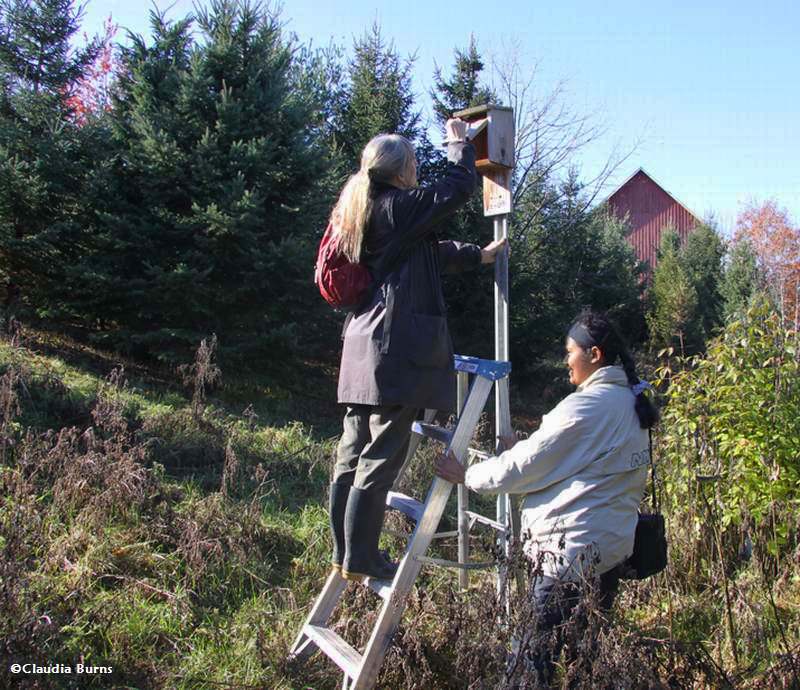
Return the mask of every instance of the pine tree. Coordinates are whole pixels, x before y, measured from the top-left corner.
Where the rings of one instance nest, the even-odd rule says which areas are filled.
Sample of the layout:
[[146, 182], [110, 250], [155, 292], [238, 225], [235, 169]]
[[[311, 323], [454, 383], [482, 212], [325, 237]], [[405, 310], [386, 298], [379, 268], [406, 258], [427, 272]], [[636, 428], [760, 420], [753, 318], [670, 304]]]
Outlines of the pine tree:
[[[449, 320], [456, 348], [462, 351], [492, 358], [493, 286], [488, 271], [483, 271], [479, 279], [472, 273], [445, 277], [444, 287], [449, 310]], [[434, 85], [430, 92], [435, 119], [442, 133], [446, 121], [456, 112], [469, 107], [495, 101], [491, 92], [483, 82], [483, 62], [475, 40], [472, 36], [467, 48], [454, 50], [454, 59], [449, 76], [445, 77], [440, 67], [436, 67], [434, 73]], [[477, 192], [462, 210], [443, 224], [439, 231], [440, 237], [484, 245], [493, 238], [492, 220], [484, 217], [479, 177]], [[420, 175], [421, 180], [434, 179], [441, 175], [446, 166], [446, 159], [440, 147], [432, 145], [426, 156], [421, 156]]]
[[609, 311], [621, 326], [632, 345], [638, 340], [643, 323], [640, 295], [640, 265], [624, 237], [625, 226], [600, 208], [593, 211], [587, 211], [583, 188], [574, 170], [564, 181], [546, 180], [529, 189], [520, 201], [515, 213], [524, 216], [533, 208], [547, 208], [547, 213], [538, 215], [538, 220], [530, 225], [526, 234], [518, 239], [511, 256], [511, 286], [513, 350], [515, 361], [524, 362], [532, 371], [543, 358], [562, 352], [564, 335], [571, 321], [584, 306]]
[[666, 346], [678, 345], [682, 355], [696, 347], [698, 339], [697, 326], [697, 310], [698, 302], [697, 293], [681, 261], [680, 238], [674, 230], [665, 230], [662, 235], [657, 264], [653, 272], [650, 294], [650, 309], [647, 315], [647, 322], [651, 337], [657, 345]]
[[697, 295], [697, 309], [698, 329], [703, 341], [709, 339], [722, 322], [722, 297], [720, 293], [720, 284], [722, 280], [722, 261], [725, 251], [724, 243], [714, 228], [712, 223], [703, 223], [691, 232], [681, 253], [681, 261], [687, 276]]
[[720, 291], [723, 302], [723, 312], [726, 323], [736, 318], [745, 311], [759, 287], [760, 282], [756, 255], [748, 240], [743, 238], [731, 244], [729, 249], [726, 266], [720, 287]]
[[346, 84], [340, 97], [337, 110], [334, 116], [334, 134], [336, 145], [341, 151], [347, 163], [348, 172], [358, 168], [362, 150], [370, 139], [381, 133], [398, 133], [415, 143], [420, 135], [421, 114], [415, 107], [415, 99], [412, 88], [412, 78], [413, 58], [402, 59], [392, 44], [385, 41], [378, 23], [374, 23], [370, 30], [354, 42], [353, 56], [346, 70]]
[[473, 35], [466, 50], [455, 49], [454, 54], [455, 58], [450, 79], [445, 79], [440, 68], [436, 66], [434, 74], [434, 87], [431, 91], [434, 114], [438, 124], [443, 125], [456, 112], [471, 107], [496, 102], [496, 95], [481, 81], [484, 64]]
[[314, 297], [310, 278], [316, 229], [303, 210], [326, 163], [325, 152], [307, 135], [306, 124], [317, 119], [308, 93], [295, 82], [292, 44], [283, 37], [278, 16], [246, 2], [218, 0], [196, 14], [200, 40], [193, 40], [191, 19], [169, 24], [160, 13], [152, 13], [152, 44], [137, 36], [122, 55], [123, 66], [113, 113], [116, 146], [99, 206], [105, 200], [94, 258], [76, 270], [86, 275], [81, 300], [106, 324], [99, 337], [168, 361], [182, 360], [208, 333], [218, 333], [221, 354], [250, 360], [255, 355], [285, 353], [297, 337], [298, 325]]
[[80, 25], [81, 9], [70, 0], [4, 0], [0, 5], [0, 173], [0, 276], [7, 285], [3, 305], [7, 312], [17, 311], [19, 295], [42, 316], [57, 310], [61, 295], [69, 289], [62, 269], [80, 255], [83, 248], [83, 230], [88, 212], [84, 203], [87, 180], [92, 168], [91, 156], [96, 149], [90, 130], [81, 133], [71, 122], [69, 100], [71, 88], [95, 58], [99, 49], [98, 40], [90, 41], [84, 49], [73, 50], [71, 42]]

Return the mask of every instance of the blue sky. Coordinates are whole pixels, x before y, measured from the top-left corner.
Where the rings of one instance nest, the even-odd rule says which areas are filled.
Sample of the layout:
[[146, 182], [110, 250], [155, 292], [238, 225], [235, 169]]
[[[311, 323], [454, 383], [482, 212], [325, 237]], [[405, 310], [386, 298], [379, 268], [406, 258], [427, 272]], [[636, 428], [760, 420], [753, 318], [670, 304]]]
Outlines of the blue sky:
[[[426, 109], [434, 65], [451, 66], [454, 47], [464, 47], [473, 33], [484, 56], [503, 56], [512, 44], [519, 45], [525, 65], [538, 65], [538, 92], [545, 95], [560, 81], [566, 81], [565, 102], [576, 111], [589, 113], [607, 132], [576, 159], [585, 179], [595, 176], [615, 146], [625, 149], [638, 142], [638, 148], [609, 181], [608, 193], [641, 166], [700, 217], [715, 213], [724, 232], [730, 229], [743, 203], [774, 198], [800, 223], [800, 51], [796, 48], [800, 19], [800, 3], [767, 0], [760, 4], [735, 0], [696, 3], [679, 0], [660, 6], [629, 1], [548, 3], [524, 1], [443, 3], [417, 0], [397, 2], [286, 0], [281, 14], [289, 30], [321, 47], [331, 41], [347, 46], [376, 19], [402, 55], [416, 54], [415, 88]], [[89, 34], [97, 31], [109, 13], [121, 27], [147, 34], [149, 4], [118, 0], [89, 0], [83, 27]], [[168, 16], [180, 18], [193, 8], [189, 0], [176, 0]]]

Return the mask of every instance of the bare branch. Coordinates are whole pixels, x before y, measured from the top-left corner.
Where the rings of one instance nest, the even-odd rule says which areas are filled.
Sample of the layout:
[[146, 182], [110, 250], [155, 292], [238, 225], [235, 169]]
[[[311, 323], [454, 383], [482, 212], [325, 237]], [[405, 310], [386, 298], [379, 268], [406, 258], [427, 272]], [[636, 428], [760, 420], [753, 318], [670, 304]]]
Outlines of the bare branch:
[[[544, 92], [540, 92], [540, 61], [526, 63], [520, 39], [512, 39], [502, 51], [491, 56], [491, 87], [504, 104], [514, 108], [516, 131], [516, 166], [513, 182], [513, 198], [516, 206], [522, 199], [530, 199], [531, 192], [547, 182], [556, 183], [561, 180], [574, 168], [579, 154], [606, 135], [608, 129], [602, 124], [598, 112], [582, 113], [575, 110], [568, 102], [567, 82], [562, 80]], [[602, 168], [581, 184], [581, 196], [578, 212], [582, 213], [594, 204], [607, 185], [609, 180], [637, 149], [640, 144], [639, 139], [631, 146], [624, 149], [619, 141], [611, 148]], [[517, 213], [514, 236], [521, 238], [546, 210], [563, 197], [557, 196], [541, 200], [541, 205], [527, 204], [524, 213]], [[550, 184], [550, 188], [558, 188], [558, 184]]]

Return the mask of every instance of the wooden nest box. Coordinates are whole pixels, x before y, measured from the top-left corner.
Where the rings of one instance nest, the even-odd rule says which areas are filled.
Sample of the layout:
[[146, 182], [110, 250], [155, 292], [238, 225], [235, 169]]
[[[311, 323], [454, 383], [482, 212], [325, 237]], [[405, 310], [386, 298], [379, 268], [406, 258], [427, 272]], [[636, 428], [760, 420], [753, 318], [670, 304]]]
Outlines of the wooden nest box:
[[469, 123], [467, 136], [476, 149], [476, 169], [483, 177], [483, 196], [484, 216], [494, 216], [509, 214], [512, 209], [511, 179], [515, 161], [515, 129], [514, 114], [511, 108], [488, 104], [471, 108], [454, 113], [455, 116]]
[[515, 127], [513, 109], [489, 104], [470, 108], [454, 113], [453, 116], [470, 123], [468, 135], [476, 150], [476, 168], [482, 175], [489, 171], [501, 171], [498, 169], [510, 169], [514, 167]]

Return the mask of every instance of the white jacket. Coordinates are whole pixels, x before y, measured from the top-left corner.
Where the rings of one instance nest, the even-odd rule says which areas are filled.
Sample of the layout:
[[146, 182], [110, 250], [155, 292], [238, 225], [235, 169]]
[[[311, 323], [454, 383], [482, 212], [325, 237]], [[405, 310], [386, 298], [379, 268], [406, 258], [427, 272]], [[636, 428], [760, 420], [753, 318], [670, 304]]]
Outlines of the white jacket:
[[466, 473], [465, 486], [478, 493], [507, 493], [526, 494], [522, 507], [522, 529], [526, 553], [537, 562], [541, 561], [544, 573], [554, 577], [580, 578], [589, 563], [588, 558], [594, 561], [593, 572], [600, 575], [625, 560], [632, 552], [639, 504], [643, 496], [650, 459], [648, 432], [641, 428], [634, 407], [634, 397], [622, 368], [617, 365], [600, 368], [544, 417], [540, 427], [530, 438], [518, 442], [512, 449], [469, 468]]

